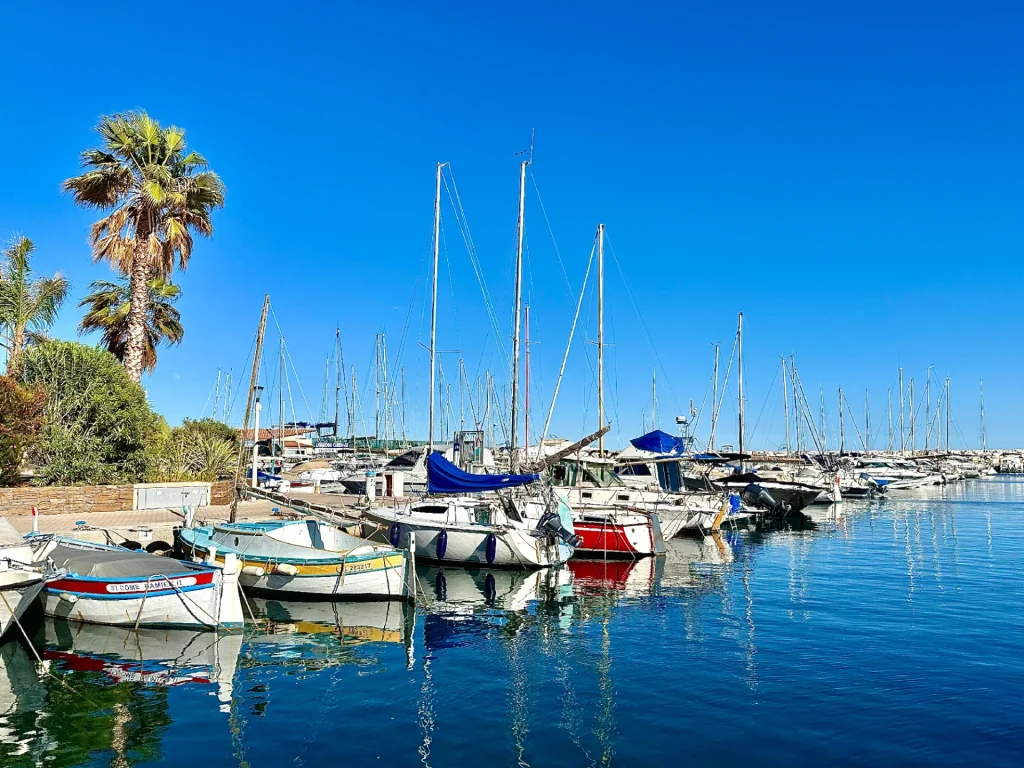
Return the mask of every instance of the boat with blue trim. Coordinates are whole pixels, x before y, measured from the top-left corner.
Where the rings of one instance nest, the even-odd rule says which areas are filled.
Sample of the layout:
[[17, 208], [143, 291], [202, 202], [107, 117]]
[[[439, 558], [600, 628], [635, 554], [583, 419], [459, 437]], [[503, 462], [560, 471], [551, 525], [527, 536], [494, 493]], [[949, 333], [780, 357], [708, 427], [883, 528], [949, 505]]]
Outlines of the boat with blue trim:
[[49, 558], [65, 574], [46, 583], [42, 595], [45, 615], [85, 623], [137, 627], [170, 627], [209, 630], [242, 628], [243, 620], [238, 584], [238, 564], [234, 556], [222, 561], [221, 567], [208, 563], [185, 562], [125, 548], [54, 536]]
[[364, 541], [322, 521], [308, 520], [228, 523], [180, 530], [179, 539], [184, 554], [221, 564], [225, 557], [237, 557], [240, 569], [239, 582], [246, 589], [259, 594], [312, 599], [409, 599], [411, 573], [406, 553], [396, 547]]

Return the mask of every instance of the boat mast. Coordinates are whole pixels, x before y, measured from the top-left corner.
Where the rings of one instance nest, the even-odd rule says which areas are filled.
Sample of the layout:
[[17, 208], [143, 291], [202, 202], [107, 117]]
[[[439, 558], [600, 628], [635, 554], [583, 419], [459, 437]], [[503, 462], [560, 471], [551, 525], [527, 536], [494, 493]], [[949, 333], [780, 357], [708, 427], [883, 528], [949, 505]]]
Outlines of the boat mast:
[[526, 448], [526, 459], [529, 460], [529, 445], [530, 439], [529, 428], [530, 406], [530, 340], [529, 336], [530, 324], [529, 320], [530, 308], [527, 304], [524, 309], [525, 335], [525, 348], [524, 415], [524, 444]]
[[[282, 471], [283, 469], [284, 443], [285, 438], [284, 431], [285, 416], [284, 395], [284, 382], [285, 370], [284, 347], [283, 334], [280, 339], [279, 362], [279, 423], [280, 445], [282, 461]], [[268, 414], [270, 410], [268, 407]]]
[[[738, 316], [737, 342], [738, 354], [738, 446], [740, 455], [744, 453], [744, 425], [743, 360], [742, 332], [743, 328], [743, 312], [740, 312]], [[743, 462], [742, 457], [740, 460], [742, 468]]]
[[340, 327], [336, 327], [335, 346], [335, 406], [334, 429], [334, 439], [336, 442], [339, 438], [339, 422], [340, 402], [341, 380], [340, 355]]
[[845, 453], [845, 432], [844, 425], [843, 402], [843, 394], [841, 385], [838, 389], [839, 424], [840, 428], [840, 457]]
[[214, 419], [218, 419], [220, 415], [220, 398], [221, 376], [221, 369], [218, 367], [215, 389], [215, 405], [213, 411]]
[[657, 402], [656, 379], [657, 366], [654, 366], [652, 372], [652, 419], [651, 423], [652, 429], [657, 429], [657, 421], [656, 417], [657, 411]]
[[930, 413], [930, 378], [931, 366], [929, 365], [926, 370], [926, 389], [925, 393], [926, 397], [926, 406], [925, 410], [926, 420], [926, 429], [925, 444], [924, 448], [926, 452], [929, 452], [931, 427], [932, 427]]
[[520, 174], [519, 209], [517, 229], [516, 268], [514, 288], [514, 323], [512, 372], [511, 391], [511, 429], [510, 452], [510, 467], [514, 470], [517, 465], [515, 454], [518, 442], [518, 410], [521, 319], [522, 295], [522, 275], [525, 219], [525, 191], [526, 171], [529, 161], [525, 160], [521, 162]]
[[788, 381], [785, 356], [783, 354], [781, 361], [783, 380], [782, 390], [784, 405], [785, 431], [786, 436], [785, 445], [785, 452], [787, 456], [791, 454], [790, 435], [790, 423], [788, 397]]
[[824, 452], [827, 445], [825, 426], [825, 414], [824, 403], [823, 386], [819, 384], [820, 412], [820, 427], [822, 447], [822, 452]]
[[986, 430], [984, 406], [984, 401], [983, 380], [979, 380], [980, 390], [980, 434], [981, 450], [984, 452], [987, 448]]
[[[238, 457], [234, 487], [229, 515], [229, 522], [236, 522], [237, 516], [237, 507], [239, 500], [239, 490], [246, 453], [244, 436], [248, 429], [259, 373], [269, 302], [269, 294], [265, 294], [264, 303], [257, 335], [250, 384], [242, 430], [242, 439]], [[253, 432], [254, 444], [259, 436]], [[255, 485], [256, 476], [252, 479]]]
[[[603, 388], [604, 366], [603, 340], [604, 336], [603, 325], [604, 297], [604, 223], [598, 225], [598, 304], [597, 311], [598, 331], [597, 348], [598, 370], [598, 429], [604, 429], [604, 399]], [[598, 456], [604, 456], [604, 434], [598, 438]]]
[[406, 447], [407, 440], [406, 425], [406, 380], [404, 364], [401, 368], [401, 411], [402, 433], [402, 445], [403, 451]]
[[900, 440], [900, 450], [901, 454], [905, 453], [906, 446], [904, 420], [905, 405], [903, 379], [903, 369], [900, 365], [898, 378], [899, 388], [899, 403], [900, 409], [899, 418]]
[[437, 294], [439, 250], [440, 216], [440, 202], [442, 171], [446, 163], [438, 162], [436, 169], [436, 187], [434, 207], [433, 256], [432, 285], [431, 322], [429, 353], [430, 359], [428, 425], [428, 455], [434, 450], [434, 420], [436, 392], [436, 337], [437, 315]]
[[374, 437], [379, 445], [380, 437], [380, 384], [381, 380], [380, 349], [380, 334], [375, 334], [375, 357], [374, 361], [375, 373], [375, 398], [374, 402], [375, 406]]
[[950, 453], [950, 379], [947, 375], [945, 382], [946, 396], [945, 395], [946, 405], [946, 418], [945, 422], [946, 444], [946, 451]]
[[715, 350], [714, 363], [714, 377], [711, 428], [708, 447], [709, 451], [714, 451], [714, 441], [718, 415], [718, 395], [720, 344], [713, 344]]
[[869, 396], [869, 392], [866, 388], [865, 393], [865, 453], [870, 452], [870, 415]]
[[909, 384], [909, 398], [910, 420], [909, 438], [910, 440], [910, 453], [912, 457], [915, 452], [916, 445], [915, 422], [916, 422], [914, 406], [914, 379], [910, 379]]
[[351, 440], [350, 441], [350, 448], [354, 453], [356, 445], [356, 419], [355, 414], [357, 390], [357, 376], [355, 366], [351, 366], [351, 391], [352, 395], [349, 402], [348, 417], [348, 422]]
[[804, 431], [802, 430], [800, 416], [801, 411], [800, 406], [800, 401], [798, 396], [795, 361], [795, 353], [791, 353], [790, 358], [790, 380], [792, 388], [793, 417], [796, 447], [798, 452], [803, 451], [803, 441]]
[[888, 444], [888, 451], [892, 453], [894, 446], [893, 420], [892, 417], [892, 408], [891, 387], [887, 389], [887, 401], [889, 441]]

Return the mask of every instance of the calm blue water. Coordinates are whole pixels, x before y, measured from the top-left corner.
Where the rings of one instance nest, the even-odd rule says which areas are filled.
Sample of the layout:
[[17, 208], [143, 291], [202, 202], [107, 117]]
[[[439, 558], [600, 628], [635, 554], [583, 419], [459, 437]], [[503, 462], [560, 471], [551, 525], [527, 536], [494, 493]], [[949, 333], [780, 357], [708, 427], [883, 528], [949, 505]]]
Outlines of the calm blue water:
[[649, 765], [657, 761], [703, 765], [1021, 765], [1024, 750], [1024, 479], [1000, 477], [880, 503], [846, 504], [837, 517], [822, 510], [814, 530], [730, 533], [701, 541], [675, 540], [666, 559], [616, 565], [574, 564], [573, 570], [546, 574], [420, 569], [429, 604], [414, 611], [396, 606], [259, 603], [254, 607], [269, 618], [241, 640], [183, 633], [135, 633], [39, 622], [34, 643], [54, 675], [40, 679], [25, 645], [7, 643], [0, 651], [0, 765], [162, 765], [251, 766], [366, 764], [449, 766]]

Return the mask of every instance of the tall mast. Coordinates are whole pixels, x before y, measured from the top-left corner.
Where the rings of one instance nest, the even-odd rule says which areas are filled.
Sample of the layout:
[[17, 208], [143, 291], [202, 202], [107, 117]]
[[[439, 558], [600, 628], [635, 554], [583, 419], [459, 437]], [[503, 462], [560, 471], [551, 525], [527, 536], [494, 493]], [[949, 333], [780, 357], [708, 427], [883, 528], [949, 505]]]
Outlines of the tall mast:
[[388, 449], [389, 431], [390, 420], [390, 388], [388, 379], [386, 339], [386, 332], [381, 332], [381, 369], [383, 385], [383, 417], [384, 449], [386, 454]]
[[888, 446], [888, 451], [892, 451], [894, 447], [893, 418], [892, 420], [892, 408], [891, 387], [887, 389], [887, 402], [889, 439]]
[[351, 366], [351, 397], [349, 403], [348, 421], [351, 440], [350, 449], [354, 451], [356, 446], [356, 407], [357, 385], [357, 376], [355, 366]]
[[[282, 470], [283, 468], [284, 442], [285, 437], [284, 432], [285, 414], [284, 395], [284, 382], [285, 370], [284, 347], [283, 335], [280, 340], [279, 363], [279, 382], [280, 386], [279, 399], [279, 418], [280, 424], [279, 428], [281, 453], [282, 457]], [[268, 416], [270, 412], [270, 408], [268, 406]]]
[[910, 421], [910, 450], [911, 456], [913, 456], [916, 448], [916, 443], [915, 422], [916, 422], [914, 406], [914, 379], [910, 379], [909, 384], [909, 399]]
[[904, 426], [904, 416], [905, 406], [903, 380], [903, 371], [902, 366], [899, 369], [898, 383], [899, 381], [899, 402], [900, 410], [899, 417], [900, 439], [900, 449], [901, 453], [905, 453], [906, 444]]
[[440, 198], [441, 192], [442, 170], [445, 164], [437, 162], [436, 173], [436, 189], [434, 205], [433, 259], [432, 284], [431, 324], [429, 354], [430, 358], [428, 425], [428, 454], [433, 452], [434, 444], [434, 419], [436, 392], [436, 338], [437, 316], [437, 293], [439, 254], [440, 212]]
[[945, 382], [946, 396], [945, 394], [946, 408], [945, 431], [946, 435], [946, 451], [950, 453], [950, 379], [947, 375]]
[[930, 410], [930, 378], [931, 366], [929, 365], [926, 370], [926, 391], [925, 389], [926, 401], [925, 413], [926, 419], [926, 429], [925, 444], [924, 448], [926, 452], [929, 450], [930, 444], [931, 423]]
[[[742, 342], [743, 320], [743, 314], [741, 311], [738, 316], [737, 342], [738, 354], [738, 446], [740, 455], [744, 453], [744, 399], [743, 386], [744, 382], [743, 371], [743, 347]], [[741, 467], [744, 460], [741, 459]]]
[[[525, 396], [524, 409], [524, 441], [527, 451], [526, 459], [529, 460], [529, 445], [530, 437], [529, 428], [530, 406], [530, 340], [529, 335], [530, 325], [529, 318], [530, 308], [527, 304], [524, 311], [525, 333], [525, 371], [524, 392]], [[538, 458], [541, 456], [538, 452]]]
[[405, 368], [403, 364], [401, 367], [401, 411], [402, 433], [402, 445], [403, 451], [406, 447], [407, 442], [406, 423], [406, 383]]
[[512, 372], [511, 391], [511, 425], [510, 458], [511, 468], [516, 469], [515, 453], [518, 442], [518, 411], [521, 321], [522, 293], [522, 277], [525, 219], [525, 189], [526, 171], [529, 161], [522, 161], [520, 172], [519, 209], [517, 231], [516, 268], [514, 294], [514, 323]]
[[869, 392], [866, 388], [865, 393], [865, 452], [870, 452], [870, 415]]
[[491, 390], [492, 388], [489, 371], [485, 371], [484, 382], [484, 395], [485, 399], [484, 416], [485, 446], [489, 444], [494, 445], [491, 441], [491, 417], [490, 413], [491, 401]]
[[656, 378], [657, 367], [655, 365], [652, 372], [652, 407], [651, 411], [652, 419], [651, 424], [652, 430], [657, 428], [657, 401]]
[[714, 451], [714, 441], [718, 415], [718, 394], [719, 372], [719, 362], [720, 348], [719, 344], [714, 344], [715, 353], [714, 360], [714, 375], [712, 413], [711, 428], [708, 447], [709, 451]]
[[[604, 426], [604, 396], [603, 391], [604, 363], [603, 340], [604, 336], [603, 325], [604, 295], [604, 223], [598, 225], [598, 304], [597, 311], [598, 331], [597, 348], [598, 370], [598, 427], [600, 431]], [[600, 456], [604, 456], [604, 437], [602, 433], [598, 440], [598, 450]]]
[[845, 433], [844, 424], [843, 401], [843, 395], [842, 388], [841, 385], [838, 389], [839, 424], [840, 428], [840, 455], [845, 454]]
[[984, 451], [987, 449], [987, 442], [985, 418], [984, 405], [984, 401], [983, 380], [979, 380], [980, 390], [980, 434], [981, 450]]
[[792, 390], [793, 418], [795, 432], [794, 436], [798, 452], [803, 450], [803, 437], [804, 433], [801, 426], [800, 413], [800, 402], [798, 396], [795, 361], [795, 353], [791, 353], [790, 358], [790, 370], [791, 374], [790, 379]]
[[375, 334], [375, 356], [374, 360], [375, 376], [375, 398], [374, 402], [375, 408], [374, 431], [374, 438], [379, 444], [380, 438], [380, 384], [381, 380], [380, 349], [380, 334]]
[[819, 385], [820, 411], [820, 426], [822, 449], [823, 453], [827, 446], [827, 442], [825, 426], [825, 412], [824, 403], [823, 386]]
[[788, 397], [788, 382], [785, 356], [782, 356], [781, 361], [783, 380], [782, 390], [784, 405], [785, 431], [786, 436], [785, 445], [786, 456], [791, 454], [790, 433], [790, 423]]
[[[244, 435], [248, 429], [259, 375], [264, 336], [269, 305], [269, 294], [266, 293], [256, 340], [252, 370], [245, 414], [242, 429], [242, 436], [237, 463], [234, 487], [229, 515], [229, 522], [235, 522], [237, 518], [237, 507], [239, 499], [239, 491], [246, 454]], [[255, 444], [259, 437], [254, 431], [253, 438]], [[254, 474], [253, 480], [254, 486], [257, 479]]]
[[340, 353], [340, 327], [336, 327], [335, 346], [335, 406], [334, 429], [334, 439], [336, 442], [339, 438], [339, 418], [340, 402], [341, 382]]
[[220, 398], [221, 376], [221, 369], [218, 367], [215, 389], [215, 403], [213, 413], [215, 419], [219, 419], [220, 415]]

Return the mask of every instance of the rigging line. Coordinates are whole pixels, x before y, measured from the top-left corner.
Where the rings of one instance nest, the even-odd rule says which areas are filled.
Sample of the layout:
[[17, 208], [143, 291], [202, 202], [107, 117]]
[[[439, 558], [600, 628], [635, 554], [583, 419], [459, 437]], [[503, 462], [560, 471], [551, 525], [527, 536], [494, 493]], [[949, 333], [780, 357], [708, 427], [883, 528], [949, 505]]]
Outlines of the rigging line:
[[[555, 384], [551, 402], [544, 425], [544, 429], [541, 436], [541, 442], [546, 439], [567, 362], [584, 298], [597, 246], [597, 240], [596, 235], [592, 248], [576, 308], [568, 340]], [[585, 355], [589, 360], [589, 356]]]
[[775, 374], [767, 392], [756, 420], [753, 428], [749, 434], [752, 444], [765, 408], [772, 393], [779, 374], [779, 368], [776, 366]]
[[714, 379], [714, 371], [710, 377], [699, 409], [696, 417], [690, 426], [690, 432], [693, 437], [698, 425], [703, 414], [706, 403], [709, 396], [712, 392]]
[[711, 445], [716, 432], [723, 402], [727, 393], [730, 374], [737, 350], [738, 340], [738, 333], [734, 338], [734, 342], [722, 385], [722, 390], [717, 404], [713, 404], [712, 421], [711, 429], [708, 444]]
[[[410, 296], [410, 300], [394, 365], [396, 371], [400, 367], [410, 327], [414, 308], [417, 302], [420, 283], [424, 273], [432, 237], [432, 231], [424, 247], [416, 275], [416, 279]], [[421, 320], [420, 329], [421, 333], [427, 302], [423, 301], [421, 305]]]
[[631, 302], [660, 367], [661, 367], [671, 395], [678, 411], [681, 411], [681, 407], [670, 378], [666, 369], [663, 363], [635, 299], [627, 281], [610, 239], [606, 231], [605, 239], [608, 243], [612, 256], [624, 285], [628, 296]]
[[[308, 413], [311, 417], [313, 412], [309, 405], [301, 385], [301, 381], [298, 375], [297, 369], [292, 358], [289, 347], [286, 341], [278, 319], [272, 305], [271, 304], [270, 309], [276, 326], [279, 332], [284, 349], [287, 361], [291, 366], [296, 379], [296, 384]], [[293, 418], [295, 413], [293, 404]]]
[[446, 270], [448, 277], [449, 286], [452, 303], [452, 307], [455, 324], [458, 348], [462, 350], [461, 331], [458, 316], [458, 312], [450, 261], [447, 248], [447, 242], [443, 224], [440, 228]]
[[528, 168], [528, 172], [532, 181], [542, 215], [546, 224], [552, 244], [567, 300], [571, 303], [573, 296], [570, 282], [562, 260], [552, 227], [545, 209], [537, 183], [532, 168], [532, 163]]
[[[466, 247], [474, 273], [481, 291], [487, 313], [500, 348], [506, 366], [510, 365], [510, 359], [500, 332], [500, 326], [483, 273], [482, 266], [479, 259], [479, 255], [469, 229], [468, 219], [465, 213], [450, 164], [447, 168], [448, 173], [442, 176], [449, 199], [456, 213], [456, 219]], [[451, 187], [447, 184], [450, 177]]]
[[215, 390], [219, 385], [220, 379], [218, 374], [218, 378], [214, 385], [212, 386], [207, 399], [202, 410], [200, 418], [204, 418], [205, 416], [206, 410], [213, 396]]
[[[240, 379], [234, 393], [231, 398], [230, 406], [227, 410], [227, 419], [231, 420], [243, 383], [243, 376]], [[249, 367], [249, 362], [253, 356], [255, 351], [256, 341], [258, 337], [258, 333], [253, 336], [253, 340], [249, 351], [246, 356], [242, 370], [244, 370]], [[263, 367], [260, 364], [259, 368]]]

